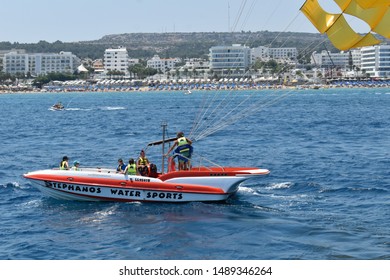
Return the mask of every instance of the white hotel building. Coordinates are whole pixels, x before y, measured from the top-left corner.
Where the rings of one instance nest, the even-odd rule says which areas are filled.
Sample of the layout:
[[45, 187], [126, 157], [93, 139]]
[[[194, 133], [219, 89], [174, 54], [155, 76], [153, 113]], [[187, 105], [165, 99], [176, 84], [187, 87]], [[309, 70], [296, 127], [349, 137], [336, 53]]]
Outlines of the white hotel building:
[[349, 69], [352, 65], [353, 69], [359, 68], [362, 71], [366, 73], [371, 77], [390, 77], [390, 45], [374, 45], [376, 46], [363, 47], [359, 49], [354, 49], [348, 52], [330, 53], [323, 51], [319, 53], [314, 52], [311, 57], [311, 63], [321, 68], [334, 67]]
[[298, 53], [297, 48], [293, 47], [283, 48], [271, 48], [263, 46], [251, 49], [252, 61], [256, 61], [258, 59], [262, 60], [267, 59], [288, 59], [294, 61], [298, 58], [297, 57]]
[[76, 56], [69, 52], [60, 52], [59, 54], [51, 53], [41, 53], [29, 54], [17, 51], [13, 51], [8, 53], [4, 55], [3, 61], [4, 73], [15, 74], [19, 73], [25, 74], [29, 73], [32, 75], [44, 75], [50, 73], [72, 73], [77, 70], [77, 68], [80, 64], [80, 59]]
[[325, 51], [319, 52], [321, 53], [314, 52], [312, 53], [311, 58], [311, 63], [319, 67], [327, 68], [328, 67], [337, 67], [346, 68], [349, 64], [349, 56], [350, 58], [349, 52], [345, 52], [331, 53], [324, 50]]
[[128, 69], [129, 65], [129, 59], [127, 49], [123, 47], [120, 47], [116, 49], [109, 48], [111, 49], [106, 49], [104, 55], [104, 69], [105, 73], [109, 72], [110, 71], [117, 71], [125, 73], [125, 75], [128, 75], [129, 73]]
[[360, 68], [361, 62], [361, 49], [355, 49], [347, 52], [342, 51], [337, 53], [331, 53], [324, 50], [321, 53], [313, 52], [311, 56], [311, 63], [319, 67], [325, 68], [332, 67], [337, 67], [345, 69], [352, 66]]
[[161, 59], [158, 55], [154, 55], [153, 58], [147, 61], [147, 67], [155, 69], [162, 72], [163, 73], [165, 73], [170, 70], [174, 68], [176, 64], [180, 62], [180, 59], [178, 58], [173, 58]]
[[249, 47], [238, 44], [234, 44], [231, 46], [219, 46], [211, 47], [209, 55], [210, 57], [210, 69], [216, 72], [222, 72], [230, 71], [237, 72], [245, 73], [247, 68], [251, 65], [251, 50]]
[[366, 47], [361, 48], [361, 70], [364, 71], [372, 77], [390, 77], [390, 45], [378, 45], [374, 46]]

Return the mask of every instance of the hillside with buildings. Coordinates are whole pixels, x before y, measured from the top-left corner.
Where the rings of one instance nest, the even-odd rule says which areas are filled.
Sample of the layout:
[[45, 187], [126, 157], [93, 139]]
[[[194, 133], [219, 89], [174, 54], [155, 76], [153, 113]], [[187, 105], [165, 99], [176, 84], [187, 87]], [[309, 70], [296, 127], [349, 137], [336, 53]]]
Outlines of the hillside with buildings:
[[149, 58], [156, 54], [163, 58], [174, 57], [207, 57], [209, 50], [212, 46], [240, 44], [252, 47], [264, 46], [271, 47], [296, 47], [299, 52], [303, 52], [309, 45], [311, 51], [321, 51], [325, 47], [331, 51], [335, 49], [323, 35], [315, 33], [274, 32], [262, 31], [259, 32], [214, 32], [192, 33], [134, 33], [107, 35], [98, 40], [75, 42], [64, 42], [58, 41], [51, 43], [45, 41], [41, 41], [37, 43], [20, 43], [0, 42], [0, 50], [23, 49], [30, 53], [58, 53], [62, 51], [71, 52], [82, 59], [87, 58], [95, 59], [101, 58], [105, 49], [115, 47], [122, 46], [126, 48], [130, 57], [144, 59]]
[[98, 40], [73, 43], [63, 43], [58, 41], [53, 43], [42, 41], [36, 44], [23, 44], [4, 42], [0, 43], [0, 83], [11, 83], [29, 80], [40, 87], [52, 81], [81, 80], [90, 82], [103, 80], [134, 81], [155, 85], [156, 81], [221, 81], [229, 80], [262, 81], [276, 85], [318, 83], [324, 83], [337, 79], [390, 78], [390, 44], [383, 44], [371, 47], [365, 47], [342, 52], [329, 45], [329, 41], [321, 35], [304, 33], [275, 33], [265, 32], [217, 33], [188, 33], [130, 34], [108, 35]]
[[105, 36], [98, 40], [94, 41], [80, 42], [87, 44], [106, 45], [108, 44], [126, 47], [130, 56], [135, 52], [143, 51], [148, 54], [151, 51], [162, 57], [198, 57], [207, 56], [210, 48], [213, 46], [239, 44], [245, 45], [252, 48], [260, 46], [275, 47], [296, 47], [299, 51], [303, 51], [308, 45], [312, 45], [314, 50], [322, 50], [324, 46], [330, 50], [334, 50], [333, 46], [326, 40], [324, 36], [320, 34], [310, 33], [276, 32], [261, 31], [259, 32], [213, 32], [191, 33], [133, 33], [110, 35]]

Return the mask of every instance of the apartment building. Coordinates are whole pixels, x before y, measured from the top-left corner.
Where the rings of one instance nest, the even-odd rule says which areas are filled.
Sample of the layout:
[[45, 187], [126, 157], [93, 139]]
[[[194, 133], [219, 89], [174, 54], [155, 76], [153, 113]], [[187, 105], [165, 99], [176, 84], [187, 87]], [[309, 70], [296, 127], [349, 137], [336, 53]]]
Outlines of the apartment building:
[[332, 78], [337, 77], [347, 77], [351, 78], [355, 77], [362, 77], [363, 73], [360, 71], [361, 65], [361, 49], [353, 49], [353, 50], [337, 52], [338, 53], [332, 53], [325, 50], [319, 53], [313, 52], [311, 56], [311, 63], [317, 70], [322, 72], [323, 77], [328, 77]]
[[337, 67], [354, 70], [359, 69], [372, 77], [390, 77], [390, 45], [374, 45], [376, 46], [363, 47], [359, 49], [354, 49], [347, 52], [331, 53], [324, 51], [320, 53], [314, 52], [311, 58], [311, 63], [322, 68], [333, 67]]
[[361, 48], [361, 70], [367, 73], [372, 77], [390, 77], [390, 45], [378, 45], [374, 46], [366, 47]]
[[29, 73], [32, 75], [44, 75], [50, 73], [72, 73], [77, 70], [77, 68], [80, 64], [80, 59], [74, 55], [70, 52], [50, 53], [42, 53], [28, 54], [24, 52], [12, 51], [4, 55], [3, 62], [4, 73], [15, 74], [25, 74]]
[[263, 46], [259, 46], [259, 47], [251, 49], [251, 58], [253, 62], [257, 60], [258, 59], [262, 60], [267, 59], [287, 59], [295, 61], [297, 59], [298, 53], [297, 48], [293, 47], [283, 48], [271, 48]]
[[228, 71], [233, 72], [237, 74], [244, 74], [251, 63], [251, 51], [249, 47], [238, 44], [234, 44], [231, 46], [219, 46], [211, 47], [209, 55], [210, 59], [210, 69], [215, 72], [219, 72], [223, 73]]
[[330, 67], [336, 67], [345, 68], [349, 66], [350, 64], [350, 54], [349, 52], [345, 52], [331, 53], [324, 50], [321, 53], [313, 52], [311, 58], [311, 63], [319, 67], [325, 68]]
[[165, 73], [175, 67], [176, 63], [179, 63], [181, 60], [178, 58], [171, 58], [163, 59], [158, 56], [159, 55], [154, 55], [153, 58], [147, 61], [147, 67], [155, 69], [162, 72], [163, 73]]
[[114, 48], [106, 49], [104, 55], [104, 67], [105, 73], [112, 71], [118, 71], [123, 73], [126, 75], [130, 74], [129, 73], [128, 69], [129, 65], [129, 59], [127, 49], [123, 47], [119, 47], [115, 49]]

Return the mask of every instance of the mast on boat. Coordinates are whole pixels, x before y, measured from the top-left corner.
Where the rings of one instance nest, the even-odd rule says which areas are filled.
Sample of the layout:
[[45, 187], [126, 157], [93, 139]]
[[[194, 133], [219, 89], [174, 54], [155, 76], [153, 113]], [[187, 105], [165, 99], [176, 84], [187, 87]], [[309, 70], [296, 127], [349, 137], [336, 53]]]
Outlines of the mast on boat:
[[163, 122], [161, 125], [162, 129], [162, 133], [163, 135], [162, 140], [157, 141], [148, 143], [147, 147], [152, 146], [158, 145], [162, 145], [162, 163], [161, 167], [162, 173], [163, 175], [165, 172], [165, 166], [164, 162], [165, 158], [164, 159], [165, 149], [165, 143], [167, 142], [171, 142], [177, 140], [177, 137], [170, 138], [166, 138], [167, 130], [167, 126], [168, 126], [166, 122]]
[[165, 167], [164, 163], [165, 161], [164, 157], [165, 153], [165, 137], [167, 124], [168, 123], [164, 122], [161, 124], [163, 132], [162, 133], [162, 162], [161, 166], [162, 174], [166, 173], [165, 172]]

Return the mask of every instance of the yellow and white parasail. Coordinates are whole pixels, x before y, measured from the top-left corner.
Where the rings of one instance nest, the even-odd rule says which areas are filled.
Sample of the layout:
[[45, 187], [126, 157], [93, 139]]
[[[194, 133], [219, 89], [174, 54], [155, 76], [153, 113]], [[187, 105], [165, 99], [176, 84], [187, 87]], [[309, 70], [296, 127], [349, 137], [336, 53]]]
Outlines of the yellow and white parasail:
[[[321, 33], [326, 33], [329, 39], [335, 47], [341, 50], [346, 50], [359, 47], [374, 45], [381, 42], [372, 34], [375, 33], [381, 35], [387, 38], [390, 38], [390, 0], [333, 0], [340, 8], [342, 12], [338, 14], [327, 13], [318, 2], [318, 0], [307, 0], [300, 9], [316, 28]], [[370, 32], [364, 35], [361, 35], [355, 32], [350, 26], [344, 16], [344, 14], [352, 15], [366, 22], [370, 27]]]

